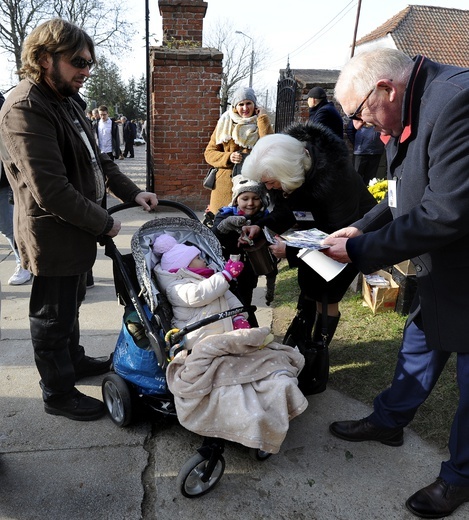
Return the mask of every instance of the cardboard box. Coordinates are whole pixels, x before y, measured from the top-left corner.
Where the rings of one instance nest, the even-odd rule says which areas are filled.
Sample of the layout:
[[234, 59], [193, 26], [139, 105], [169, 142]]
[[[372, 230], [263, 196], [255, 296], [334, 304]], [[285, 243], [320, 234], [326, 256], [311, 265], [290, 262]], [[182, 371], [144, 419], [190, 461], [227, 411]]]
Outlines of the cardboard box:
[[404, 261], [394, 265], [394, 267], [400, 271], [403, 275], [407, 276], [412, 275], [416, 275], [416, 273], [415, 268], [413, 264], [410, 260], [405, 260], [407, 261]]
[[387, 312], [395, 310], [396, 303], [399, 292], [399, 286], [393, 279], [390, 273], [381, 270], [376, 273], [384, 278], [390, 283], [388, 287], [371, 286], [367, 283], [365, 278], [363, 278], [363, 285], [362, 292], [364, 300], [369, 307], [370, 307], [374, 314], [382, 312]]

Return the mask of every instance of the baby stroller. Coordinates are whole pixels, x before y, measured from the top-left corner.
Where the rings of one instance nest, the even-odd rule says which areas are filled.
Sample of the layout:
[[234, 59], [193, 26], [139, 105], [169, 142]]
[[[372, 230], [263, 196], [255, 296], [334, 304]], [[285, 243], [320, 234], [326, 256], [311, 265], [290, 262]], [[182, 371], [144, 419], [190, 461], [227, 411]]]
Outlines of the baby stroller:
[[[211, 231], [199, 221], [195, 213], [185, 205], [170, 201], [160, 201], [158, 206], [176, 209], [187, 216], [157, 218], [147, 222], [132, 236], [130, 255], [121, 255], [112, 239], [106, 237], [104, 241], [106, 255], [113, 260], [114, 278], [117, 294], [125, 309], [122, 329], [117, 342], [113, 363], [115, 372], [105, 376], [102, 385], [103, 399], [112, 420], [116, 425], [123, 427], [130, 423], [134, 406], [142, 404], [151, 410], [169, 417], [176, 417], [174, 398], [168, 390], [165, 380], [165, 372], [170, 358], [177, 354], [180, 340], [189, 332], [214, 321], [230, 317], [242, 312], [243, 308], [234, 309], [210, 316], [178, 331], [171, 328], [171, 307], [151, 276], [151, 244], [155, 236], [168, 231], [180, 242], [190, 243], [199, 248], [209, 261], [221, 271], [225, 262], [222, 256], [220, 244]], [[200, 496], [211, 490], [221, 478], [225, 468], [223, 439], [204, 438], [203, 444], [191, 458], [182, 466], [177, 479], [177, 486], [185, 497], [192, 498]], [[137, 206], [133, 203], [116, 205], [109, 210], [110, 214]], [[251, 455], [258, 460], [265, 460], [271, 453], [251, 449]]]

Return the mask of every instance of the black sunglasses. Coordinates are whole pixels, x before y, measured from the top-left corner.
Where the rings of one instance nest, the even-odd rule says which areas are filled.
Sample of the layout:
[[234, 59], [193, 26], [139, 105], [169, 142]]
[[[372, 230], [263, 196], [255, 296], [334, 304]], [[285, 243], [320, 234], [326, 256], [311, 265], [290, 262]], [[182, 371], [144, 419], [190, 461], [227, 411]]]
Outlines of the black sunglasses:
[[94, 65], [94, 61], [92, 60], [87, 60], [80, 56], [78, 56], [70, 60], [70, 64], [74, 67], [78, 69], [83, 69], [87, 67], [88, 67], [90, 71], [92, 69]]
[[362, 121], [361, 117], [360, 116], [363, 109], [365, 103], [373, 92], [374, 92], [375, 88], [374, 86], [368, 93], [366, 96], [353, 113], [353, 114], [346, 116], [351, 120]]

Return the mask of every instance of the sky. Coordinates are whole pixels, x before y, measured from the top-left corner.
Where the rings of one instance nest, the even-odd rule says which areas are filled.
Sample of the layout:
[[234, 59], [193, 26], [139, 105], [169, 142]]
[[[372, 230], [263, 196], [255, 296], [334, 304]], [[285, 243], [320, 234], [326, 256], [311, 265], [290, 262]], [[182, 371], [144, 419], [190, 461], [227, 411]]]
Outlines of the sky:
[[[231, 20], [233, 31], [241, 31], [262, 44], [270, 53], [265, 69], [255, 74], [252, 85], [274, 90], [279, 76], [279, 69], [285, 68], [289, 58], [291, 69], [340, 69], [350, 56], [351, 48], [357, 15], [358, 0], [262, 0], [238, 0], [234, 3], [223, 0], [206, 0], [208, 4], [206, 15], [204, 19], [204, 32], [208, 31], [222, 20]], [[145, 0], [138, 0], [132, 7], [130, 15], [135, 24], [135, 34], [130, 40], [128, 53], [117, 60], [123, 77], [127, 80], [132, 76], [138, 78], [145, 73]], [[408, 1], [379, 2], [375, 0], [362, 0], [357, 35], [357, 40], [369, 33], [409, 5]], [[150, 45], [160, 45], [162, 38], [162, 21], [158, 7], [158, 0], [149, 0], [150, 14], [149, 21]], [[469, 10], [468, 0], [422, 0], [411, 4], [463, 9]], [[0, 91], [14, 84], [5, 61], [0, 54], [0, 67], [3, 72], [0, 78]]]
[[[233, 32], [239, 30], [263, 44], [270, 52], [265, 69], [254, 76], [252, 87], [256, 88], [256, 82], [264, 88], [276, 89], [280, 69], [285, 68], [289, 59], [291, 69], [340, 69], [350, 56], [357, 15], [358, 0], [351, 0], [262, 0], [238, 0], [234, 3], [223, 0], [207, 0], [208, 6], [204, 21], [204, 32], [210, 31], [221, 20], [231, 20]], [[414, 2], [395, 0], [391, 2], [379, 2], [375, 0], [362, 0], [357, 33], [357, 40], [369, 33], [409, 5], [426, 5], [469, 10], [468, 0], [425, 0]], [[157, 5], [157, 0], [150, 0], [150, 32], [158, 41], [157, 45], [161, 45], [162, 33], [162, 22]], [[127, 74], [134, 70], [140, 60], [138, 53], [133, 53], [128, 62]], [[155, 44], [154, 39], [150, 39], [150, 44]]]

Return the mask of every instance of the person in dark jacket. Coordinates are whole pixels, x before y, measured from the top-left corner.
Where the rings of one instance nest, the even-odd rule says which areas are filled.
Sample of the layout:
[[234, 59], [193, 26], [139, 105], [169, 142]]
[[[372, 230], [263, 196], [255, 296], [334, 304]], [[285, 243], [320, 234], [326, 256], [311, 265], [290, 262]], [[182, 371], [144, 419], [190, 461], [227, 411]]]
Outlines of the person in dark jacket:
[[57, 18], [39, 25], [28, 36], [23, 45], [22, 56], [21, 81], [10, 93], [0, 112], [0, 156], [14, 194], [14, 229], [22, 266], [34, 274], [29, 305], [30, 330], [36, 365], [39, 373], [45, 412], [81, 421], [94, 420], [104, 415], [106, 409], [102, 402], [79, 391], [74, 385], [79, 379], [108, 372], [112, 358], [89, 358], [80, 342], [79, 309], [86, 291], [86, 276], [96, 258], [98, 237], [105, 235], [113, 237], [119, 233], [122, 224], [112, 217], [105, 208], [107, 189], [122, 200], [135, 202], [148, 211], [157, 207], [158, 201], [156, 194], [143, 191], [121, 172], [107, 154], [99, 152], [92, 131], [82, 109], [72, 98], [84, 84], [95, 61], [94, 43], [86, 32], [63, 19]]
[[457, 381], [459, 388], [459, 400], [449, 439], [449, 460], [442, 463], [437, 480], [410, 496], [405, 505], [413, 514], [425, 518], [440, 518], [448, 516], [469, 498], [469, 345], [467, 323], [469, 306], [469, 70], [434, 62], [422, 56], [411, 58], [398, 50], [381, 48], [358, 54], [344, 66], [336, 86], [336, 96], [357, 128], [370, 123], [387, 141], [386, 150], [388, 165], [388, 196], [365, 216], [325, 240], [331, 246], [325, 253], [342, 262], [352, 262], [365, 274], [410, 258], [416, 267], [417, 291], [406, 324], [392, 384], [375, 398], [373, 414], [359, 420], [334, 422], [330, 426], [331, 434], [349, 441], [376, 441], [392, 446], [403, 445], [403, 430], [412, 420], [420, 406], [430, 394], [452, 353], [457, 353]]
[[125, 148], [123, 153], [124, 159], [129, 155], [130, 158], [134, 158], [134, 141], [137, 136], [137, 127], [135, 123], [131, 121], [127, 120], [126, 116], [122, 116], [121, 121], [123, 128], [123, 137], [125, 144]]
[[384, 144], [379, 133], [375, 130], [373, 126], [363, 126], [356, 130], [351, 119], [346, 128], [346, 134], [353, 147], [354, 166], [356, 171], [362, 178], [366, 186], [374, 178], [376, 178], [381, 159], [384, 152]]
[[308, 122], [311, 123], [324, 125], [340, 138], [343, 139], [344, 132], [343, 121], [333, 102], [327, 100], [327, 93], [320, 87], [314, 87], [308, 92], [307, 101], [309, 108], [309, 117]]
[[[266, 136], [259, 142], [245, 162], [243, 173], [246, 177], [264, 183], [273, 198], [274, 207], [270, 214], [258, 221], [257, 225], [244, 228], [250, 239], [256, 237], [260, 232], [261, 227], [266, 227], [279, 234], [294, 226], [317, 228], [326, 233], [330, 233], [359, 218], [377, 203], [352, 166], [345, 142], [322, 125], [308, 125], [296, 124], [286, 129], [285, 133]], [[302, 390], [309, 394], [323, 391], [327, 382], [328, 364], [327, 346], [331, 341], [340, 318], [339, 303], [358, 272], [354, 266], [349, 265], [329, 283], [304, 262], [297, 258], [298, 249], [285, 246], [285, 242], [279, 241], [270, 249], [277, 258], [286, 257], [291, 267], [298, 267], [298, 282], [300, 289], [298, 312], [291, 329], [284, 340], [288, 343], [288, 335], [301, 323], [306, 347], [316, 352], [317, 379], [314, 375], [310, 381], [300, 381]], [[308, 222], [296, 221], [294, 210], [310, 217]]]

